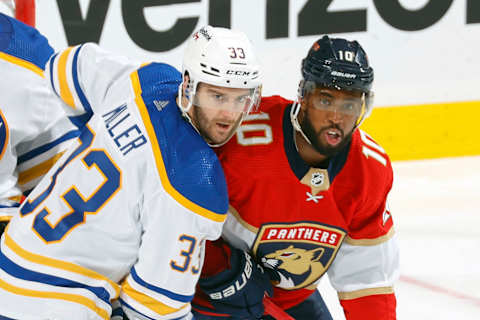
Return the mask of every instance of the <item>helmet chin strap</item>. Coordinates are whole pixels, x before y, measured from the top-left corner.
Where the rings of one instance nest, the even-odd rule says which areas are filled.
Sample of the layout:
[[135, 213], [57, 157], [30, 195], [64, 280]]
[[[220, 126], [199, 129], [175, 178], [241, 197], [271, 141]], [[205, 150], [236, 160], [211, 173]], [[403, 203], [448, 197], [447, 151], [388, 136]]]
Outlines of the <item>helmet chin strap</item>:
[[177, 105], [180, 110], [182, 115], [190, 124], [195, 130], [197, 133], [203, 137], [199, 130], [193, 122], [193, 121], [188, 113], [188, 112], [192, 107], [192, 100], [187, 98], [188, 103], [186, 107], [183, 106], [183, 84], [185, 80], [183, 79], [182, 83], [179, 85], [178, 90], [178, 100]]
[[292, 105], [292, 107], [290, 113], [290, 117], [292, 125], [296, 131], [298, 131], [309, 144], [312, 145], [311, 141], [310, 140], [305, 134], [301, 128], [301, 127], [298, 121], [298, 112], [299, 114], [301, 104], [297, 101], [295, 101]]

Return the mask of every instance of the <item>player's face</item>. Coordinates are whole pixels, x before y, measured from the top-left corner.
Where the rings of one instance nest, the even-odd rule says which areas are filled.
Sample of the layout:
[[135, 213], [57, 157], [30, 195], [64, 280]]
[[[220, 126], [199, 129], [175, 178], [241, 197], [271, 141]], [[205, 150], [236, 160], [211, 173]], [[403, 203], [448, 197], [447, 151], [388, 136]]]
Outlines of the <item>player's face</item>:
[[245, 100], [250, 99], [250, 90], [246, 89], [227, 88], [201, 83], [198, 87], [195, 96], [195, 100], [193, 106], [189, 111], [190, 117], [201, 134], [210, 145], [222, 144], [231, 137], [242, 119], [245, 104], [250, 102]]
[[322, 154], [329, 157], [340, 151], [350, 140], [357, 121], [362, 112], [363, 106], [362, 94], [358, 92], [339, 90], [328, 88], [316, 88], [306, 94], [302, 102], [302, 111], [299, 118], [302, 129], [309, 139], [314, 147]]

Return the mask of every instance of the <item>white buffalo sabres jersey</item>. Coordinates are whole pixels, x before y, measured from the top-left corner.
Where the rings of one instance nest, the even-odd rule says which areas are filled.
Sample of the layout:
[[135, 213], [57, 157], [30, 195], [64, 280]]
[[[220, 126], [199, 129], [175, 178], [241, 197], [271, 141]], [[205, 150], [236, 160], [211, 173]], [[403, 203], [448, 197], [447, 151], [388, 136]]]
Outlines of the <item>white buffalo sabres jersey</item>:
[[44, 79], [44, 66], [53, 52], [46, 39], [34, 29], [10, 17], [0, 14], [0, 68], [1, 72], [0, 81], [0, 221], [8, 221], [18, 209], [22, 193], [28, 193], [40, 180], [58, 158], [71, 140], [78, 132], [68, 119], [60, 105], [60, 101], [49, 89]]
[[225, 177], [215, 153], [181, 115], [175, 100], [181, 79], [180, 73], [168, 64], [153, 63], [140, 67], [124, 59], [112, 56], [91, 43], [65, 50], [52, 57], [47, 65], [53, 90], [69, 105], [69, 114], [79, 120], [89, 120], [79, 137], [22, 204], [19, 215], [12, 219], [1, 241], [0, 266], [0, 315], [16, 319], [108, 319], [111, 315], [111, 300], [118, 299], [130, 319], [191, 319], [190, 305], [203, 261], [205, 240], [219, 238], [228, 207], [228, 201]]

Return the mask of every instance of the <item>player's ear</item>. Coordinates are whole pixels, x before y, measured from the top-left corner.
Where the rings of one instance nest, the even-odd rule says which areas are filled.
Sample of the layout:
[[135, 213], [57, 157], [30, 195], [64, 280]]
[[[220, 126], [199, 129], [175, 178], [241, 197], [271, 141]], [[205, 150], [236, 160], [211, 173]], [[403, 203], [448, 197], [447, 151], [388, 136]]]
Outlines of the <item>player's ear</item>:
[[185, 95], [185, 90], [186, 90], [189, 84], [189, 80], [190, 81], [188, 73], [186, 72], [184, 75], [184, 80], [182, 84], [182, 89]]
[[304, 95], [303, 97], [299, 97], [300, 111], [298, 112], [302, 114], [306, 111], [307, 107], [307, 100], [308, 100]]

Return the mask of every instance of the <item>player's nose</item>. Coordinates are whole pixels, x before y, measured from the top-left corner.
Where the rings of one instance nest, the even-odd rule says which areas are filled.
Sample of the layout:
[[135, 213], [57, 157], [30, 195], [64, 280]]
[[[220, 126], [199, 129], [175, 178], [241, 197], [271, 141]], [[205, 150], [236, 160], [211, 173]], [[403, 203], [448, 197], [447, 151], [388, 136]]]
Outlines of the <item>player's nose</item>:
[[337, 108], [333, 108], [330, 110], [326, 111], [326, 119], [331, 122], [334, 123], [339, 124], [337, 123], [342, 123], [345, 115], [344, 114], [344, 113], [338, 111]]

